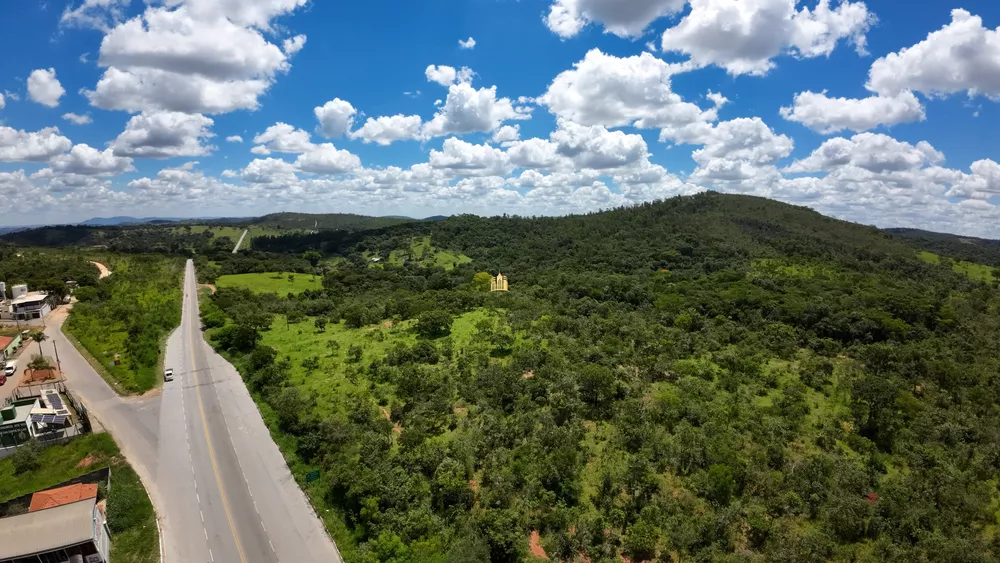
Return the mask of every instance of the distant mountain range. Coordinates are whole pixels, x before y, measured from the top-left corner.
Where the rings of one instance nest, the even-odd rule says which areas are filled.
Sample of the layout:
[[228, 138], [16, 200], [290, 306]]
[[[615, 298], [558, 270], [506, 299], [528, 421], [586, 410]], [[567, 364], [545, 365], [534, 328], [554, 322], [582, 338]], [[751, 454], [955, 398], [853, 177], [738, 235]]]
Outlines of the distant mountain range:
[[77, 224], [84, 226], [112, 226], [145, 223], [156, 223], [175, 222], [183, 220], [179, 218], [147, 217], [143, 218], [139, 218], [128, 216], [116, 216], [104, 218], [102, 217], [92, 218]]
[[[329, 222], [339, 227], [345, 222], [358, 219], [364, 219], [374, 223], [381, 223], [387, 225], [396, 223], [421, 220], [403, 216], [368, 217], [350, 214], [316, 214], [294, 213], [277, 213], [259, 217], [212, 217], [190, 218], [168, 217], [136, 217], [128, 216], [96, 217], [74, 224], [80, 226], [101, 227], [146, 224], [167, 224], [172, 223], [197, 224], [209, 221], [216, 223], [243, 223], [252, 224], [290, 223], [308, 227], [310, 223], [320, 228], [330, 228]], [[0, 227], [0, 235], [27, 229], [52, 225], [29, 225], [14, 227]], [[426, 221], [436, 221], [448, 219], [447, 215], [436, 215], [422, 219]]]

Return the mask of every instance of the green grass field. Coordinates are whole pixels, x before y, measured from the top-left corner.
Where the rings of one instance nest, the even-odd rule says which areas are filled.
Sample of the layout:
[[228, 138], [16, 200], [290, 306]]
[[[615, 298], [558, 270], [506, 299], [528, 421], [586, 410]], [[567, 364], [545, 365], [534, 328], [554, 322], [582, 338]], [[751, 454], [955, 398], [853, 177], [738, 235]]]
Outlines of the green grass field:
[[[964, 261], [955, 260], [952, 264], [952, 268], [954, 271], [965, 275], [972, 280], [990, 283], [994, 280], [991, 267], [986, 265]], [[922, 260], [931, 264], [941, 264], [941, 257], [936, 254], [929, 252], [923, 251], [918, 254]]]
[[[9, 457], [0, 461], [0, 503], [28, 494], [46, 489], [103, 467], [111, 466], [111, 484], [108, 494], [109, 527], [113, 537], [110, 556], [111, 561], [134, 563], [151, 563], [159, 561], [159, 539], [154, 508], [138, 476], [125, 460], [111, 436], [105, 433], [80, 436], [67, 443], [46, 448], [40, 452], [38, 469], [15, 475], [13, 459]], [[80, 465], [89, 455], [91, 463]]]
[[250, 289], [256, 293], [276, 293], [283, 296], [289, 293], [297, 294], [307, 290], [322, 289], [322, 278], [311, 274], [291, 273], [278, 273], [270, 272], [268, 273], [229, 275], [220, 276], [216, 281], [216, 287], [221, 288], [233, 287]]
[[411, 262], [415, 261], [424, 266], [430, 267], [439, 266], [447, 270], [451, 270], [458, 265], [471, 262], [471, 258], [460, 253], [438, 248], [432, 245], [430, 237], [419, 237], [412, 240], [409, 250], [395, 250], [391, 251], [388, 261], [391, 265], [401, 266], [406, 262]]
[[[379, 325], [357, 329], [348, 328], [342, 323], [327, 325], [325, 332], [318, 332], [314, 325], [314, 318], [308, 317], [300, 323], [288, 324], [282, 315], [275, 319], [270, 330], [264, 332], [261, 344], [274, 347], [282, 358], [289, 356], [292, 365], [289, 376], [289, 383], [303, 386], [303, 390], [317, 399], [318, 412], [329, 412], [334, 409], [335, 397], [358, 387], [345, 376], [346, 357], [349, 346], [356, 345], [363, 349], [363, 358], [359, 365], [366, 365], [375, 359], [383, 357], [391, 345], [400, 341], [411, 345], [417, 341], [417, 335], [411, 330], [415, 320], [410, 320], [390, 325], [386, 323]], [[468, 345], [476, 331], [475, 324], [491, 315], [486, 309], [480, 309], [455, 317], [450, 336], [457, 351]], [[302, 361], [313, 356], [319, 357], [321, 367], [309, 373], [302, 365]], [[332, 356], [327, 344], [330, 340], [339, 343], [339, 351]]]

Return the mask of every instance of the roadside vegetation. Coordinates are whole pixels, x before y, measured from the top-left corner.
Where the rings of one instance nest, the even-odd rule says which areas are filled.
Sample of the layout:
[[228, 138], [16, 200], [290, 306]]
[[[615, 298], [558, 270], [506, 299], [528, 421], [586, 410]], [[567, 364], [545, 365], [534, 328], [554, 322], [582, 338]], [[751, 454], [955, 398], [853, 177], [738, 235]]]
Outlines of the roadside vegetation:
[[99, 281], [95, 287], [77, 289], [75, 296], [78, 300], [63, 328], [102, 366], [102, 372], [117, 391], [124, 394], [139, 394], [151, 389], [159, 383], [160, 360], [166, 337], [180, 322], [182, 260], [154, 255], [134, 255], [118, 258], [108, 266], [115, 274]]
[[[350, 561], [425, 562], [519, 561], [541, 551], [551, 560], [594, 562], [745, 559], [766, 561], [893, 560], [989, 561], [999, 557], [998, 528], [1000, 354], [997, 350], [999, 293], [972, 269], [960, 273], [920, 260], [914, 247], [868, 227], [827, 219], [812, 211], [752, 197], [706, 194], [584, 216], [539, 219], [457, 217], [360, 233], [322, 232], [256, 239], [244, 262], [318, 258], [323, 288], [286, 296], [223, 287], [202, 305], [210, 340], [236, 363], [292, 470]], [[416, 239], [472, 260], [450, 266], [391, 258], [413, 252]], [[489, 279], [498, 269], [509, 276], [510, 293], [489, 293]], [[371, 268], [371, 256], [387, 257]]]
[[[112, 536], [111, 560], [117, 562], [140, 563], [153, 563], [159, 561], [159, 540], [154, 509], [138, 476], [121, 454], [111, 436], [105, 433], [82, 435], [67, 443], [42, 449], [34, 445], [25, 446], [13, 456], [0, 461], [0, 503], [28, 494], [51, 487], [104, 467], [111, 467], [111, 487], [99, 487], [99, 500], [106, 498], [108, 523]], [[20, 455], [22, 450], [28, 453]]]

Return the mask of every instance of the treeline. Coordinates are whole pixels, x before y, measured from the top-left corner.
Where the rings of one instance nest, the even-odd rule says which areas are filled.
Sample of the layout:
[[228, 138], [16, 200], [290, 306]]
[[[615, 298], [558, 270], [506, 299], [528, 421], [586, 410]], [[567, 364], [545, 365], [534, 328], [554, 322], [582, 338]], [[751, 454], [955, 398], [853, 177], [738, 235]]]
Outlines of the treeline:
[[[605, 562], [666, 560], [845, 561], [994, 561], [1000, 554], [996, 533], [1000, 450], [1000, 364], [997, 290], [917, 259], [913, 248], [871, 228], [829, 219], [808, 210], [756, 198], [709, 194], [585, 216], [554, 219], [457, 217], [442, 222], [409, 224], [357, 235], [305, 235], [265, 239], [261, 245], [298, 256], [309, 248], [348, 257], [325, 275], [322, 290], [285, 298], [222, 289], [205, 305], [204, 318], [215, 343], [234, 358], [295, 470], [321, 469], [321, 505], [336, 512], [344, 526], [334, 530], [348, 561], [516, 561], [528, 558], [530, 536], [552, 560]], [[302, 331], [351, 330], [360, 344], [326, 349], [294, 366], [285, 351], [260, 344], [278, 314]], [[371, 267], [360, 254], [403, 246], [408, 237], [428, 235], [437, 247], [461, 250], [475, 261], [450, 271], [413, 265]], [[372, 325], [408, 322], [418, 337], [374, 355], [363, 342]], [[487, 312], [472, 334], [460, 340], [448, 320], [472, 311]], [[510, 294], [489, 294], [485, 268], [510, 275]], [[316, 395], [315, 378], [344, 391]]]
[[[114, 273], [98, 282], [94, 287], [82, 287], [75, 292], [78, 302], [74, 306], [65, 328], [99, 361], [106, 366], [109, 373], [119, 385], [119, 390], [129, 393], [142, 393], [154, 387], [159, 379], [159, 360], [165, 336], [180, 323], [182, 259], [135, 255], [107, 264]], [[115, 364], [116, 354], [120, 363]]]
[[958, 260], [963, 260], [995, 267], [1000, 267], [1000, 241], [912, 229], [897, 228], [885, 230], [893, 237], [907, 242], [923, 250]]

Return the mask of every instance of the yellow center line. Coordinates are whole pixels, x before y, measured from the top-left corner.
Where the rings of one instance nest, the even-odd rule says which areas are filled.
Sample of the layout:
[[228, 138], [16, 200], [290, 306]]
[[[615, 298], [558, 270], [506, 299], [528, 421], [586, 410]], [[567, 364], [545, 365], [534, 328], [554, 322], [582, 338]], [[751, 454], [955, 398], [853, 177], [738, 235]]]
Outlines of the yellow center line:
[[[214, 454], [214, 450], [210, 436], [198, 379], [198, 371], [195, 364], [194, 343], [192, 332], [188, 331], [189, 352], [196, 393], [201, 417], [211, 463], [219, 489], [222, 502], [236, 545], [242, 563], [248, 563], [240, 541], [231, 513], [224, 490], [216, 459]], [[189, 316], [191, 312], [189, 309]]]

